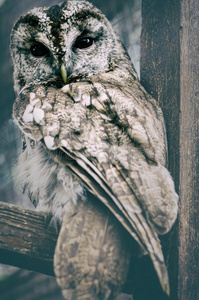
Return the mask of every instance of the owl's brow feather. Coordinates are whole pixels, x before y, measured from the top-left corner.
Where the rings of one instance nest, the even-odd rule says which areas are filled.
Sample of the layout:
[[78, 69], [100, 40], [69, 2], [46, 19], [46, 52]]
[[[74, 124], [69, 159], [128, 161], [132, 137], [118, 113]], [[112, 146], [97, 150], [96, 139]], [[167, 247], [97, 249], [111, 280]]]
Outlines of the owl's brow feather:
[[99, 13], [93, 10], [83, 9], [79, 11], [78, 11], [71, 16], [74, 20], [78, 20], [78, 22], [83, 21], [89, 18], [87, 16], [92, 17], [98, 20], [101, 20], [103, 16]]
[[18, 29], [19, 25], [24, 24], [30, 25], [31, 26], [35, 28], [39, 27], [39, 24], [40, 20], [38, 16], [30, 14], [28, 14], [24, 16], [21, 16], [17, 23], [15, 25], [13, 29], [16, 30]]

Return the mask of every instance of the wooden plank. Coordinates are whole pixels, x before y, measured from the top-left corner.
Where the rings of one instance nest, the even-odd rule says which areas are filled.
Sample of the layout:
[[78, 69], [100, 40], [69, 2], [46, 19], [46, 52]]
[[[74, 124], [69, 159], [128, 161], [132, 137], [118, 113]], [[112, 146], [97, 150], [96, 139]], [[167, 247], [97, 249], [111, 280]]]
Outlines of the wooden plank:
[[[180, 105], [180, 36], [179, 32], [180, 26], [180, 0], [166, 0], [166, 1], [152, 0], [154, 1], [142, 0], [142, 22], [141, 45], [141, 81], [148, 92], [156, 98], [163, 110], [167, 129], [168, 145], [169, 163], [168, 167], [174, 179], [177, 192], [179, 184], [179, 127]], [[178, 242], [177, 223], [170, 233], [162, 238], [163, 249], [166, 259], [168, 265], [171, 291], [171, 295], [169, 299], [177, 300], [178, 272]], [[152, 272], [149, 267], [147, 274], [141, 275], [145, 272], [140, 270], [142, 285], [138, 290], [142, 291], [140, 296], [138, 295], [136, 299], [165, 299], [165, 295], [162, 294], [156, 283], [156, 279], [152, 277]]]
[[13, 205], [2, 202], [0, 202], [0, 263], [7, 264], [49, 275], [54, 275], [53, 266], [53, 256], [57, 238], [57, 234], [54, 228], [49, 226], [49, 216], [43, 213], [21, 208]]
[[179, 219], [179, 300], [185, 300], [199, 299], [199, 287], [198, 283], [199, 279], [199, 32], [199, 1], [193, 0], [182, 0], [181, 51], [181, 132], [180, 147], [181, 151], [180, 164], [180, 197], [181, 201]]
[[[34, 271], [48, 275], [54, 276], [53, 265], [53, 261], [54, 251], [58, 234], [53, 227], [49, 225], [50, 218], [47, 214], [26, 209], [2, 202], [0, 202], [0, 263], [7, 264], [28, 270]], [[0, 282], [0, 292], [2, 300], [11, 299], [35, 299], [35, 295], [37, 292], [37, 299], [50, 299], [49, 292], [49, 286], [45, 284], [48, 281], [51, 287], [51, 292], [56, 295], [56, 299], [62, 299], [59, 288], [56, 283], [52, 278], [46, 277], [33, 273], [29, 273], [25, 271], [19, 271], [15, 276], [15, 274], [6, 280]], [[133, 296], [123, 293], [117, 296], [117, 300], [131, 300]], [[12, 290], [8, 290], [8, 286], [12, 286]], [[35, 283], [39, 281], [39, 285]], [[127, 283], [127, 290], [128, 288], [128, 284], [132, 283]]]

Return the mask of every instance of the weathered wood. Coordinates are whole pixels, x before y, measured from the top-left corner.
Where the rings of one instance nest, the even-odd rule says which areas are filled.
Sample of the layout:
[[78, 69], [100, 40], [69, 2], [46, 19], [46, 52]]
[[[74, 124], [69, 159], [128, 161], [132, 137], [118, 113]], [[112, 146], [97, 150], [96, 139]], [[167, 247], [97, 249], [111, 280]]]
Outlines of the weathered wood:
[[43, 213], [21, 208], [13, 205], [2, 202], [0, 202], [0, 263], [7, 264], [49, 275], [54, 275], [53, 266], [53, 258], [57, 237], [57, 233], [53, 227], [48, 226], [50, 220], [48, 215]]
[[[174, 179], [177, 192], [179, 184], [179, 128], [180, 106], [180, 16], [180, 10], [181, 0], [169, 0], [164, 1], [154, 0], [152, 1], [142, 0], [142, 22], [141, 45], [141, 81], [146, 89], [159, 103], [162, 107], [166, 123], [168, 141], [169, 169]], [[168, 265], [171, 291], [170, 299], [177, 300], [178, 274], [178, 242], [177, 223], [170, 233], [162, 238], [163, 249], [166, 259]], [[142, 283], [137, 293], [136, 299], [146, 300], [147, 299], [165, 299], [165, 294], [164, 296], [156, 283], [156, 279], [151, 276], [152, 272], [149, 267], [147, 273], [143, 275], [143, 270], [140, 270], [140, 280]]]
[[[199, 260], [199, 187], [198, 183], [199, 173], [199, 81], [199, 52], [198, 48], [199, 8], [199, 2], [195, 0], [175, 1], [168, 0], [162, 2], [155, 0], [152, 1], [142, 0], [142, 11], [143, 23], [141, 43], [141, 79], [143, 84], [146, 88], [159, 102], [163, 109], [166, 121], [168, 137], [169, 159], [169, 168], [175, 180], [176, 186], [179, 191], [180, 197], [179, 228], [174, 228], [168, 239], [168, 245], [167, 249], [171, 288], [171, 295], [170, 299], [188, 300], [199, 299], [199, 288], [198, 284], [199, 276], [199, 270], [198, 266]], [[178, 257], [177, 244], [179, 241], [179, 259]], [[157, 293], [155, 299], [163, 298]], [[140, 298], [149, 300], [149, 296]]]
[[185, 300], [199, 299], [199, 214], [199, 1], [193, 0], [182, 0], [181, 37], [181, 118], [180, 147], [181, 151], [180, 162], [180, 197], [181, 201], [179, 219], [179, 297], [180, 300]]
[[[0, 263], [7, 264], [28, 270], [30, 270], [45, 274], [54, 276], [53, 265], [53, 261], [54, 251], [58, 234], [53, 227], [49, 225], [50, 218], [47, 214], [26, 209], [2, 202], [0, 202]], [[42, 299], [54, 299], [54, 295], [56, 295], [56, 299], [63, 299], [60, 293], [60, 290], [56, 284], [55, 279], [43, 276], [38, 274], [21, 271], [0, 283], [0, 294], [2, 300], [13, 299], [35, 299], [35, 292], [37, 296], [37, 300]], [[132, 299], [132, 295], [120, 294], [117, 298], [117, 300], [123, 300]], [[39, 286], [37, 283], [37, 287], [35, 290], [35, 282], [39, 281]], [[12, 286], [12, 290], [8, 290], [8, 286]], [[45, 284], [49, 281], [50, 288]], [[29, 295], [33, 292], [33, 297]]]

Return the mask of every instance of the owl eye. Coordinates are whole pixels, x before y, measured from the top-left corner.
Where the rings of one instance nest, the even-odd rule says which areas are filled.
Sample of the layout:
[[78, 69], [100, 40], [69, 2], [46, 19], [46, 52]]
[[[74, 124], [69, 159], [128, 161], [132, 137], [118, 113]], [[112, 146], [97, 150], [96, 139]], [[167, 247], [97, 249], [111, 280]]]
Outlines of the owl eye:
[[74, 45], [74, 48], [81, 49], [85, 49], [90, 47], [90, 45], [91, 47], [94, 41], [94, 38], [90, 37], [82, 37], [84, 38], [80, 38], [77, 40], [76, 41]]
[[31, 54], [35, 57], [42, 57], [46, 55], [47, 54], [49, 54], [49, 51], [47, 47], [40, 43], [39, 43], [32, 45], [30, 49]]

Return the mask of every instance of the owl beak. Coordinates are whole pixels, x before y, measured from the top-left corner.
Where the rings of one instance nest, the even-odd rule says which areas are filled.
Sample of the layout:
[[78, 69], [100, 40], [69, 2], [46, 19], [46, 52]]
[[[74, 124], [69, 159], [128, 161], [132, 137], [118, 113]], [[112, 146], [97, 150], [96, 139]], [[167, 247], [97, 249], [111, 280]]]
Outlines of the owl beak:
[[67, 82], [67, 71], [64, 64], [62, 62], [61, 67], [61, 75], [63, 80], [66, 85]]

